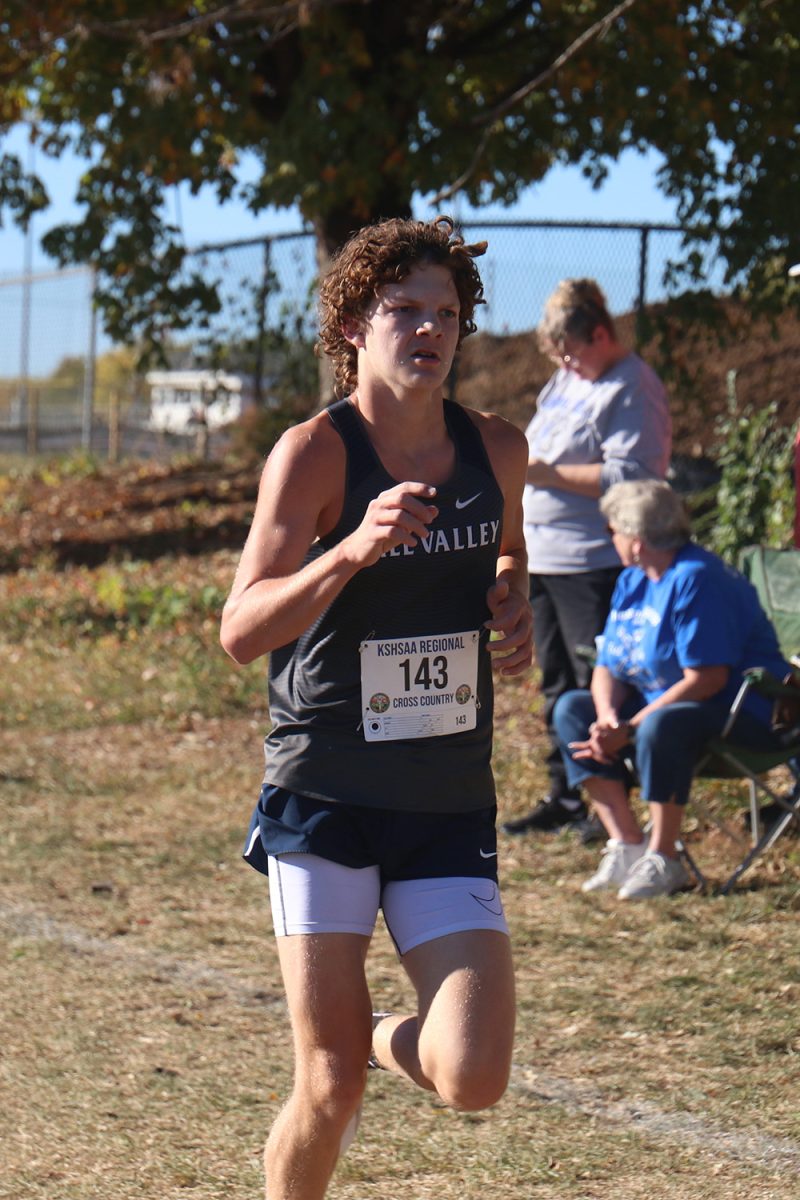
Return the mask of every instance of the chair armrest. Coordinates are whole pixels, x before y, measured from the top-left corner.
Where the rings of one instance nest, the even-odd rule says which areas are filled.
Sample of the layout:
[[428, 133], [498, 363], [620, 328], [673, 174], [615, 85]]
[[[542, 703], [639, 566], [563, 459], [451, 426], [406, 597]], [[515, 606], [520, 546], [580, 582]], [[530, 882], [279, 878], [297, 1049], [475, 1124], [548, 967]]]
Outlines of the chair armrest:
[[795, 745], [800, 739], [800, 672], [793, 670], [782, 681], [762, 667], [748, 669], [743, 672], [745, 683], [762, 696], [773, 701], [773, 710], [771, 724], [773, 730], [783, 745]]
[[727, 740], [747, 695], [752, 689], [773, 702], [772, 728], [781, 735], [789, 728], [793, 731], [800, 721], [800, 672], [793, 672], [784, 680], [780, 680], [764, 667], [753, 667], [742, 670], [742, 683], [732, 704], [725, 724], [719, 738]]
[[758, 693], [772, 699], [796, 699], [800, 702], [800, 672], [794, 671], [782, 680], [763, 667], [754, 667], [743, 670], [743, 676]]

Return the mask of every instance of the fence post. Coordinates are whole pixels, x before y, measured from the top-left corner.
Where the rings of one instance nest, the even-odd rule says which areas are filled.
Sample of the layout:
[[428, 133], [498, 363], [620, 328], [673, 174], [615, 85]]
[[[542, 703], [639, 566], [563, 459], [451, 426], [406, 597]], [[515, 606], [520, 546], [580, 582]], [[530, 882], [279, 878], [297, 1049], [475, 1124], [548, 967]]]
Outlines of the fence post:
[[271, 243], [269, 239], [264, 241], [263, 251], [263, 261], [261, 286], [259, 290], [257, 316], [258, 321], [254, 373], [254, 399], [257, 407], [261, 408], [264, 403], [263, 384], [265, 352], [267, 305], [270, 288], [271, 262]]
[[636, 351], [640, 349], [643, 339], [644, 313], [646, 294], [646, 287], [649, 237], [650, 231], [649, 227], [643, 226], [640, 230], [640, 244], [639, 267], [638, 290], [636, 310], [635, 333]]
[[97, 314], [95, 303], [95, 275], [93, 270], [91, 276], [89, 342], [85, 361], [82, 415], [82, 448], [90, 453], [92, 444], [92, 429], [94, 414], [94, 402]]
[[38, 388], [28, 389], [27, 402], [27, 440], [26, 447], [28, 455], [34, 455], [38, 452], [39, 396]]
[[[30, 218], [25, 232], [20, 341], [20, 386], [21, 418], [28, 420], [29, 444], [31, 425], [28, 413], [28, 406], [30, 402], [30, 344], [33, 276], [32, 270], [34, 237], [33, 222]], [[36, 146], [33, 135], [33, 128], [29, 118], [27, 122], [28, 142], [28, 170], [30, 174], [34, 173]], [[36, 417], [34, 417], [34, 430], [36, 427]]]
[[108, 463], [116, 464], [119, 460], [120, 448], [120, 403], [118, 390], [114, 389], [110, 392], [109, 398], [108, 421]]
[[729, 413], [733, 416], [737, 413], [737, 369], [729, 369], [726, 374], [726, 395]]
[[196, 456], [203, 462], [208, 461], [210, 449], [210, 434], [207, 417], [207, 411], [205, 405], [196, 419], [195, 450]]

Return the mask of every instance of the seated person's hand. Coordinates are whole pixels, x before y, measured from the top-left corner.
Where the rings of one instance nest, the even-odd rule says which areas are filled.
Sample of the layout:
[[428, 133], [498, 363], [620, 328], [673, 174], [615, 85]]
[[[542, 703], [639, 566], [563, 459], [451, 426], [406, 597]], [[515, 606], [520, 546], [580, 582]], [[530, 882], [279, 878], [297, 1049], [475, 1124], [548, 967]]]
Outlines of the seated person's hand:
[[624, 746], [630, 742], [630, 726], [625, 722], [602, 722], [596, 721], [589, 727], [589, 737], [587, 741], [570, 743], [569, 747], [575, 760], [591, 759], [603, 764], [609, 764], [617, 759]]

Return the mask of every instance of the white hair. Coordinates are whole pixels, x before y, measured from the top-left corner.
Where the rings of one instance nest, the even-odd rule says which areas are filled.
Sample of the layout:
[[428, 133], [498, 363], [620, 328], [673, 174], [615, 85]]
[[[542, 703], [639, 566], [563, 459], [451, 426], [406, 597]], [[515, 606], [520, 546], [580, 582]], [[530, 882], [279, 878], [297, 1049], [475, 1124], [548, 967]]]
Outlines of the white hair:
[[680, 496], [665, 482], [658, 480], [636, 480], [613, 484], [600, 500], [600, 509], [608, 522], [617, 532], [639, 538], [654, 549], [677, 549], [691, 538], [690, 519]]

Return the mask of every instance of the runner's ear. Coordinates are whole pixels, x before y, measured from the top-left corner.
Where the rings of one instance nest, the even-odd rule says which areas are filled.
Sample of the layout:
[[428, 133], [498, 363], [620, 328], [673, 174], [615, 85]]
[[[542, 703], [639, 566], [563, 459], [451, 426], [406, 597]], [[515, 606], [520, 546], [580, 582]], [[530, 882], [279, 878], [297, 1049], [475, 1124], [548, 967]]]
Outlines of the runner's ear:
[[344, 317], [341, 326], [342, 333], [346, 340], [357, 349], [363, 349], [365, 344], [364, 339], [364, 332], [362, 323], [356, 317]]

